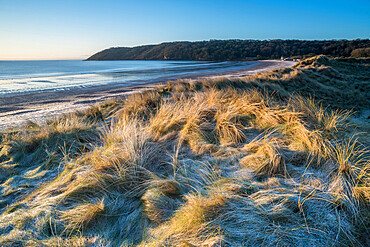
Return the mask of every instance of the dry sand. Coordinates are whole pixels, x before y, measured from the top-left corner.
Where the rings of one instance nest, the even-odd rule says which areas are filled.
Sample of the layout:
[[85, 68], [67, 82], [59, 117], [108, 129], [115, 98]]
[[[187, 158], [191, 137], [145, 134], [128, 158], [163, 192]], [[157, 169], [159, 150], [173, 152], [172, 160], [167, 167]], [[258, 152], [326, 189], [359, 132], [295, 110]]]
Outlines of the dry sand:
[[254, 66], [243, 70], [228, 72], [220, 72], [208, 73], [207, 75], [199, 74], [184, 75], [175, 77], [164, 77], [157, 80], [145, 81], [141, 81], [131, 87], [126, 84], [113, 84], [74, 89], [63, 91], [26, 94], [19, 94], [15, 96], [5, 97], [0, 97], [0, 129], [5, 129], [9, 127], [18, 126], [27, 121], [41, 122], [59, 115], [77, 110], [83, 110], [95, 104], [111, 98], [122, 98], [129, 94], [139, 91], [150, 89], [158, 86], [169, 80], [182, 79], [192, 79], [208, 77], [213, 78], [223, 77], [232, 78], [242, 77], [259, 72], [273, 69], [293, 66], [296, 62], [271, 60], [261, 61]]

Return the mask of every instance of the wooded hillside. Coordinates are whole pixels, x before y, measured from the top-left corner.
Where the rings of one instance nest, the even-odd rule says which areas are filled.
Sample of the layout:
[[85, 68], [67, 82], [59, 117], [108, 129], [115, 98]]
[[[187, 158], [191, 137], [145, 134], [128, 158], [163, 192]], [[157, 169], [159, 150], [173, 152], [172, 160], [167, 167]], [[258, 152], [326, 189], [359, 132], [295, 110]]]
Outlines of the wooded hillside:
[[290, 57], [294, 56], [303, 57], [312, 56], [322, 54], [337, 57], [350, 57], [352, 52], [357, 49], [364, 49], [370, 47], [370, 39], [358, 40], [343, 40], [313, 41], [291, 40], [266, 40], [262, 41], [256, 40], [215, 40], [195, 42], [175, 42], [163, 43], [156, 45], [149, 45], [133, 47], [116, 47], [103, 50], [91, 56], [86, 60], [212, 60], [239, 60], [251, 58], [266, 59], [277, 59], [282, 57]]

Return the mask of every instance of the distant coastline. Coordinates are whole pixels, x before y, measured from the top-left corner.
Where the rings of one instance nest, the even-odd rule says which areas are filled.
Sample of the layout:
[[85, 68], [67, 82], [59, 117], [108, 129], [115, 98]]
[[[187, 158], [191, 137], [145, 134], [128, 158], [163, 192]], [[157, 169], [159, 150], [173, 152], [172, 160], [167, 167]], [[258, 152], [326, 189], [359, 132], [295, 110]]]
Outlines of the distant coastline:
[[183, 41], [175, 42], [169, 42], [153, 45], [147, 45], [132, 47], [113, 47], [96, 53], [85, 60], [94, 60], [98, 61], [103, 60], [171, 60], [194, 61], [232, 61], [271, 59], [278, 59], [288, 57], [303, 58], [321, 54], [336, 57], [359, 57], [366, 56], [370, 51], [370, 39], [342, 40], [315, 40], [311, 41], [303, 40], [281, 40], [216, 40], [192, 42]]

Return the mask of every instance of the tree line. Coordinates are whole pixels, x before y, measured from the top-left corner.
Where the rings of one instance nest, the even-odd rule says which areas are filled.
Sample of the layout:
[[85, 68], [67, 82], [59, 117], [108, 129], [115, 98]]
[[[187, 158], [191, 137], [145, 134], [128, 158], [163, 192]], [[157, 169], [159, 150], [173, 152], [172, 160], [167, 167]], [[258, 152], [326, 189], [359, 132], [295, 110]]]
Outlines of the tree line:
[[168, 42], [155, 45], [148, 45], [133, 47], [115, 47], [103, 50], [91, 56], [86, 60], [197, 60], [220, 61], [234, 60], [255, 59], [278, 59], [282, 57], [307, 57], [321, 54], [329, 56], [340, 57], [354, 57], [369, 56], [370, 39], [357, 39], [355, 40], [316, 40], [312, 41], [302, 40], [216, 40], [193, 42], [184, 41], [176, 42]]

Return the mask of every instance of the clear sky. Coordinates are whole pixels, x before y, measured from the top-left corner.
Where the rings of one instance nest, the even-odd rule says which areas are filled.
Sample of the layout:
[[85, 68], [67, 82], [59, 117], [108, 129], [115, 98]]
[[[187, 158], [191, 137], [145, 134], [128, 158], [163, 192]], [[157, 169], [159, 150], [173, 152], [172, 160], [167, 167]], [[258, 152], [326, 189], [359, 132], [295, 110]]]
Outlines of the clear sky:
[[344, 39], [370, 38], [370, 0], [307, 0], [303, 1], [265, 0], [85, 0], [0, 0], [0, 60], [41, 59], [83, 59], [100, 50], [114, 46], [131, 46], [160, 43], [166, 41], [191, 41], [217, 39]]

